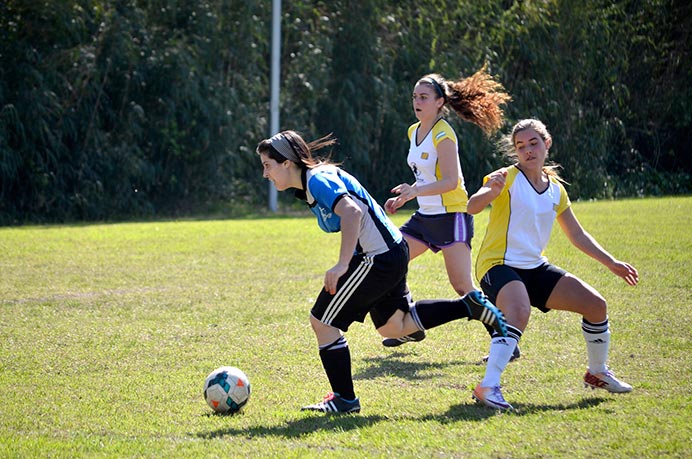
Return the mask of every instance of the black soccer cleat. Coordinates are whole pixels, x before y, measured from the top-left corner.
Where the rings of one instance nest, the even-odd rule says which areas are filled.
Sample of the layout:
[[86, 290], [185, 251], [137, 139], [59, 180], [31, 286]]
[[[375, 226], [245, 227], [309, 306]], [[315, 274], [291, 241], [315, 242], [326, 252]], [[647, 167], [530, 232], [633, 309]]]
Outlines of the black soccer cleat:
[[347, 401], [330, 391], [321, 402], [311, 405], [303, 406], [300, 411], [314, 411], [326, 413], [356, 413], [360, 412], [361, 406], [358, 398], [352, 401]]
[[407, 342], [415, 342], [422, 341], [426, 336], [425, 331], [420, 330], [411, 334], [398, 338], [384, 338], [382, 341], [383, 346], [388, 347], [397, 347]]
[[478, 320], [492, 328], [503, 337], [507, 336], [506, 322], [502, 313], [498, 308], [494, 306], [481, 291], [473, 290], [460, 299], [468, 307], [469, 316], [469, 320]]

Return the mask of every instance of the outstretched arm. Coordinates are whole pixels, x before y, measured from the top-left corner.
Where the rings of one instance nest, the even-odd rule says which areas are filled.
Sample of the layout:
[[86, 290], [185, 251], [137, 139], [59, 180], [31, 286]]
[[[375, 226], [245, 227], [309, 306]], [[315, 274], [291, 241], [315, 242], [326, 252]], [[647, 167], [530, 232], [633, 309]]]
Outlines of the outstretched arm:
[[639, 279], [637, 270], [628, 263], [616, 259], [599, 244], [581, 225], [572, 211], [571, 206], [561, 213], [557, 218], [559, 224], [570, 241], [573, 245], [605, 266], [612, 272], [623, 279], [630, 285], [636, 285]]

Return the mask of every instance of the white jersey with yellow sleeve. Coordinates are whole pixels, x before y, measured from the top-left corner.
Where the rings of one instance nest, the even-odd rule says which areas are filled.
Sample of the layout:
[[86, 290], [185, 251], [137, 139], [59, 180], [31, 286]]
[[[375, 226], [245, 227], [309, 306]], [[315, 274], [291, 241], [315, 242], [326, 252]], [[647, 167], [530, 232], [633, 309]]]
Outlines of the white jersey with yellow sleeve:
[[[555, 219], [572, 204], [563, 185], [555, 177], [549, 176], [549, 186], [542, 192], [538, 192], [517, 166], [509, 166], [507, 170], [506, 183], [499, 196], [493, 200], [486, 232], [476, 262], [476, 275], [479, 281], [492, 266], [504, 264], [519, 269], [533, 269], [548, 261], [543, 252], [548, 243]], [[489, 175], [483, 178], [484, 185], [489, 179]]]
[[[417, 131], [420, 127], [420, 122], [411, 125], [408, 130], [410, 145], [407, 161], [413, 172], [416, 179], [416, 185], [420, 186], [439, 181], [442, 177], [440, 171], [437, 150], [437, 146], [443, 139], [449, 139], [455, 144], [455, 152], [458, 156], [458, 143], [456, 134], [452, 128], [446, 120], [439, 119], [420, 144], [416, 143]], [[466, 212], [468, 197], [459, 161], [457, 161], [459, 170], [458, 172], [459, 178], [456, 188], [446, 193], [429, 196], [418, 196], [419, 213], [427, 215], [433, 215], [457, 212]]]

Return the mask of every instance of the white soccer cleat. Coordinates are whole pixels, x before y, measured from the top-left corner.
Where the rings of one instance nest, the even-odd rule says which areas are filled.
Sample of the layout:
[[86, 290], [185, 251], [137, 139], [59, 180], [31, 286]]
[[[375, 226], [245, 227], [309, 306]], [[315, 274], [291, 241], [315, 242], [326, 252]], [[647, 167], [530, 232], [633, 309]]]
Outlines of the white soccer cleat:
[[592, 374], [588, 369], [584, 376], [584, 383], [585, 387], [590, 387], [593, 389], [599, 388], [604, 389], [612, 393], [627, 393], [632, 391], [632, 386], [616, 378], [612, 371], [608, 370], [604, 373]]
[[500, 386], [486, 387], [482, 387], [479, 383], [473, 391], [472, 396], [477, 402], [485, 405], [491, 408], [504, 411], [511, 411], [514, 409], [511, 404], [505, 401], [501, 392]]

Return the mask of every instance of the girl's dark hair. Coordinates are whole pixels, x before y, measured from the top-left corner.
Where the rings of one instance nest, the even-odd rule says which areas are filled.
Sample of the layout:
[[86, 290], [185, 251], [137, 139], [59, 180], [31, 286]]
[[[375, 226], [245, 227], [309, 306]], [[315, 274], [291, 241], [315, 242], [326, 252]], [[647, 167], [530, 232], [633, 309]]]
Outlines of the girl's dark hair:
[[[286, 130], [281, 132], [269, 139], [262, 140], [257, 146], [256, 151], [257, 155], [264, 154], [279, 163], [282, 163], [288, 160], [292, 161], [302, 168], [312, 168], [327, 164], [338, 165], [332, 161], [329, 154], [326, 157], [314, 156], [313, 152], [333, 145], [337, 142], [331, 133], [323, 137], [308, 143], [304, 140], [300, 134], [292, 130]], [[280, 145], [283, 154], [273, 145]]]
[[[487, 64], [471, 76], [455, 81], [448, 81], [438, 74], [429, 74], [418, 80], [417, 84], [427, 84], [433, 87], [435, 93], [445, 98], [445, 108], [447, 104], [461, 119], [476, 125], [488, 136], [500, 129], [504, 120], [504, 115], [501, 105], [505, 104], [512, 99], [505, 91], [501, 83], [494, 80], [492, 76], [487, 73]], [[440, 88], [444, 91], [444, 95], [440, 94]]]

